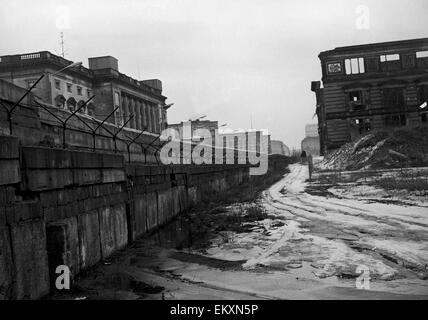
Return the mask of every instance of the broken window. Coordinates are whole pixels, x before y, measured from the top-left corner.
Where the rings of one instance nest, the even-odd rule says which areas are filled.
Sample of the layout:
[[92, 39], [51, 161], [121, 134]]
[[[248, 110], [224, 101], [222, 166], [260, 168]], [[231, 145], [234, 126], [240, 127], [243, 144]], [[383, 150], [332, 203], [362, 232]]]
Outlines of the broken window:
[[364, 123], [364, 128], [366, 132], [369, 132], [371, 129], [371, 119], [366, 119]]
[[366, 100], [367, 95], [366, 94], [363, 90], [353, 90], [355, 91], [350, 91], [348, 94], [348, 98], [349, 106], [351, 111], [359, 111], [367, 109], [366, 106], [367, 105]]
[[404, 108], [405, 105], [404, 100], [404, 95], [403, 88], [385, 88], [383, 91], [383, 95], [384, 107], [390, 109], [397, 109]]
[[354, 120], [354, 124], [358, 131], [359, 135], [362, 135], [370, 131], [371, 129], [371, 119], [369, 118], [364, 119], [360, 118], [361, 119], [356, 119]]
[[332, 62], [327, 64], [327, 70], [329, 74], [343, 73], [342, 72], [342, 64], [339, 62]]
[[347, 75], [354, 74], [358, 74], [365, 73], [364, 58], [353, 58], [349, 59], [345, 59], [345, 70]]

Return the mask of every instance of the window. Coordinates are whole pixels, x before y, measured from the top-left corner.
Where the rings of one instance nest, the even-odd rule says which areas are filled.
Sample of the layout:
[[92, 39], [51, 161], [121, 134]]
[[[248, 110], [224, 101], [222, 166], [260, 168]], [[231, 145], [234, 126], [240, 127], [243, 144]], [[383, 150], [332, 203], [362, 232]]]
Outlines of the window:
[[67, 84], [67, 91], [71, 93], [72, 91], [72, 84], [68, 83]]
[[353, 91], [349, 92], [349, 97], [348, 95], [349, 103], [349, 104], [351, 111], [359, 111], [363, 109], [364, 108], [363, 103], [364, 105], [363, 98], [363, 92], [359, 90], [357, 91]]
[[92, 96], [92, 94], [91, 90], [87, 89], [87, 96], [90, 97]]
[[355, 124], [358, 130], [358, 133], [361, 135], [365, 133], [370, 131], [371, 129], [371, 119], [367, 118], [368, 119], [355, 119]]
[[343, 73], [342, 72], [342, 64], [339, 62], [332, 62], [327, 64], [327, 70], [329, 74]]
[[61, 84], [60, 80], [56, 79], [55, 80], [55, 88], [59, 90], [61, 89]]
[[421, 116], [421, 122], [423, 123], [427, 123], [428, 122], [427, 119], [427, 113], [422, 113]]
[[362, 91], [353, 91], [349, 93], [349, 98], [350, 102], [352, 102], [360, 104], [362, 103], [362, 95], [363, 97]]
[[368, 132], [371, 130], [371, 119], [365, 119], [364, 124], [364, 129], [367, 133]]
[[427, 58], [428, 56], [428, 51], [418, 51], [420, 52], [416, 52], [416, 57], [419, 58]]
[[115, 92], [114, 95], [114, 103], [115, 107], [119, 106], [120, 104], [120, 96], [118, 92]]
[[77, 89], [77, 94], [81, 96], [82, 94], [82, 87], [78, 86]]
[[115, 124], [118, 126], [122, 126], [124, 122], [123, 119], [124, 119], [124, 115], [122, 118], [121, 111], [119, 110], [120, 109], [116, 110], [115, 115]]
[[354, 74], [360, 74], [365, 73], [364, 58], [354, 58], [350, 59], [345, 59], [345, 70], [347, 75]]
[[387, 55], [382, 55], [380, 56], [380, 60], [381, 62], [392, 61], [396, 61], [400, 60], [400, 55], [398, 54], [391, 54]]
[[367, 108], [368, 92], [367, 92], [363, 90], [354, 90], [347, 93], [348, 95], [347, 97], [350, 110], [351, 111], [359, 111], [366, 110]]

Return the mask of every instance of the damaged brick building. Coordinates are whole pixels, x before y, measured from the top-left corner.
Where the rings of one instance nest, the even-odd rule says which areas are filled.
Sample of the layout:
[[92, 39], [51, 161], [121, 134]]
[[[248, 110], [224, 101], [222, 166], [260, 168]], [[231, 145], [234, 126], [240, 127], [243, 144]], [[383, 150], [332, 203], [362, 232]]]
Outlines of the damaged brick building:
[[428, 77], [428, 38], [342, 47], [319, 53], [322, 70], [322, 86], [320, 81], [313, 81], [311, 89], [316, 95], [316, 112], [318, 119], [321, 153], [324, 154], [360, 137], [370, 131], [407, 126], [411, 127], [427, 125]]

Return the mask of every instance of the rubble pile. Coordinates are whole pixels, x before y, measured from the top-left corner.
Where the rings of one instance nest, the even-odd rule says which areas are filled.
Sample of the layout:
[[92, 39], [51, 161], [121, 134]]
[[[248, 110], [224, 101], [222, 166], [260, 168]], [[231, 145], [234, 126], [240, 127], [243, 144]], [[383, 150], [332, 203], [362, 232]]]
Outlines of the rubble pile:
[[368, 134], [356, 141], [345, 144], [339, 149], [327, 155], [324, 159], [318, 166], [320, 170], [348, 170], [394, 168], [428, 166], [428, 127], [421, 127], [417, 128], [403, 128], [387, 131], [380, 131]]

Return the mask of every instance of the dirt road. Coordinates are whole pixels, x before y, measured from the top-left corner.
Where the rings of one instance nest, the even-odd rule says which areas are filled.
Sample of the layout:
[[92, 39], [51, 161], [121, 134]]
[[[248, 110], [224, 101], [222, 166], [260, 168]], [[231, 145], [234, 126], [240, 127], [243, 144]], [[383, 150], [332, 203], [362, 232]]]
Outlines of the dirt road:
[[173, 242], [167, 246], [168, 239], [176, 238], [186, 227], [180, 223], [170, 226], [173, 236], [163, 241], [158, 241], [166, 235], [161, 233], [150, 239], [141, 239], [130, 248], [116, 257], [110, 264], [102, 266], [79, 282], [80, 294], [88, 298], [151, 299], [275, 299], [401, 299], [428, 298], [428, 206], [408, 206], [353, 199], [347, 199], [309, 194], [305, 189], [308, 175], [306, 166], [296, 164], [290, 166], [290, 173], [263, 193], [260, 203], [269, 214], [267, 219], [249, 223], [245, 232], [219, 232], [207, 248], [176, 250]]

